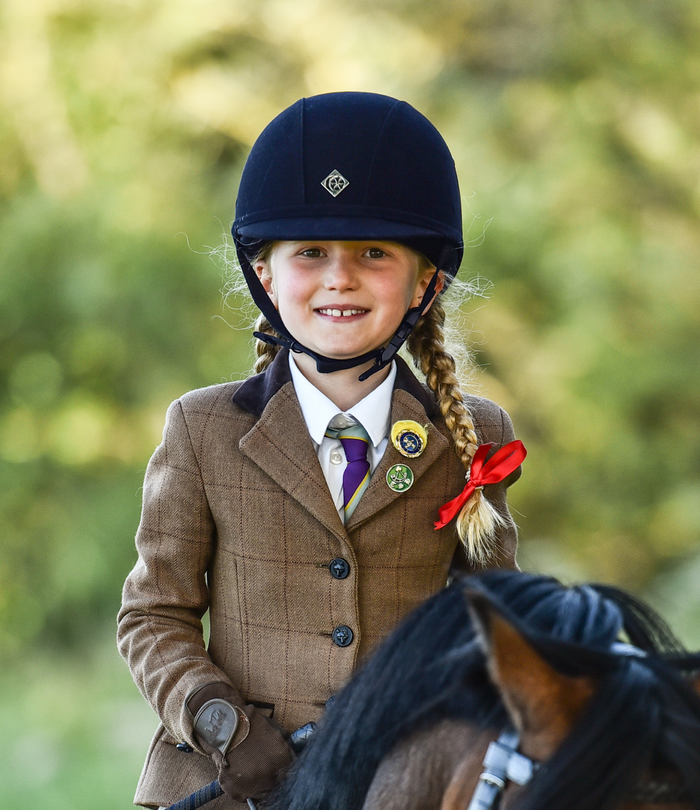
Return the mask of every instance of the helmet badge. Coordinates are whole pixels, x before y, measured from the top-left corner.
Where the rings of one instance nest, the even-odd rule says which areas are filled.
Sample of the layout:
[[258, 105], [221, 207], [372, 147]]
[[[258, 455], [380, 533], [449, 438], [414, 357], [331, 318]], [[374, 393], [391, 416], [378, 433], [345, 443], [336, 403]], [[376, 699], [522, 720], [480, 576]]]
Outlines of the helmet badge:
[[334, 169], [320, 184], [334, 197], [336, 197], [349, 185], [349, 181], [338, 171]]

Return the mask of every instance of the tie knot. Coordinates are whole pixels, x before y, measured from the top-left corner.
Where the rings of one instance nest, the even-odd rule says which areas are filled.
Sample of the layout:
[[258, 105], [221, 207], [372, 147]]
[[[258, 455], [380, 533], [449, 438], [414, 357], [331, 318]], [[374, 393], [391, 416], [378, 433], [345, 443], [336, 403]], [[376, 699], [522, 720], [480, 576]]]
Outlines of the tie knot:
[[339, 414], [330, 420], [325, 435], [334, 439], [339, 439], [342, 444], [344, 439], [348, 439], [360, 440], [368, 444], [370, 440], [368, 434], [362, 425], [358, 422], [342, 414]]

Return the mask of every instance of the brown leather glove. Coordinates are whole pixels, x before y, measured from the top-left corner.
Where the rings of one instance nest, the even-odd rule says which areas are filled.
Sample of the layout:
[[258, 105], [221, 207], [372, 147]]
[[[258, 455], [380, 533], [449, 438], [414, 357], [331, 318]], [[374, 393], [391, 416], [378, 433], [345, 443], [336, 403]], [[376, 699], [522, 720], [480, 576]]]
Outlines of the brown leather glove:
[[[225, 683], [217, 682], [205, 686], [193, 693], [187, 700], [187, 707], [195, 720], [202, 709], [199, 726], [201, 733], [195, 727], [195, 735], [202, 748], [209, 753], [219, 770], [218, 778], [223, 791], [236, 801], [243, 802], [248, 798], [256, 800], [263, 798], [276, 786], [283, 772], [292, 762], [293, 755], [281, 728], [262, 714], [252, 705], [245, 705], [239, 694]], [[230, 705], [238, 716], [236, 731], [228, 738], [232, 725], [227, 723], [226, 714], [230, 720], [231, 712], [225, 705], [210, 701], [224, 701]], [[223, 718], [223, 732], [219, 732], [218, 717]]]

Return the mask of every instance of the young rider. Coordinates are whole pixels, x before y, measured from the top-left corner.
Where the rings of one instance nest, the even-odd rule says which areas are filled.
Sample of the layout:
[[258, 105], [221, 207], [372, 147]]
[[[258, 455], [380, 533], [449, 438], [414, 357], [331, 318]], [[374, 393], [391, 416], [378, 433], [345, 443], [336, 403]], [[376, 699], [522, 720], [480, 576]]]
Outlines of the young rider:
[[[320, 715], [328, 698], [347, 681], [358, 661], [412, 609], [445, 584], [449, 574], [486, 566], [515, 567], [517, 533], [506, 504], [506, 489], [519, 475], [523, 453], [506, 412], [490, 401], [463, 393], [444, 343], [441, 294], [458, 271], [463, 251], [459, 187], [450, 151], [433, 125], [407, 103], [373, 93], [335, 93], [299, 100], [270, 123], [253, 146], [242, 176], [232, 231], [241, 268], [261, 315], [257, 323], [258, 373], [244, 381], [189, 392], [169, 408], [162, 442], [149, 463], [144, 485], [142, 517], [137, 536], [138, 562], [126, 581], [118, 633], [119, 645], [137, 684], [162, 721], [151, 746], [134, 802], [146, 806], [165, 806], [218, 777], [226, 794], [208, 806], [215, 810], [265, 795], [292, 759], [286, 734]], [[396, 352], [404, 342], [427, 383], [422, 384]], [[209, 611], [211, 637], [206, 645], [200, 620]]]

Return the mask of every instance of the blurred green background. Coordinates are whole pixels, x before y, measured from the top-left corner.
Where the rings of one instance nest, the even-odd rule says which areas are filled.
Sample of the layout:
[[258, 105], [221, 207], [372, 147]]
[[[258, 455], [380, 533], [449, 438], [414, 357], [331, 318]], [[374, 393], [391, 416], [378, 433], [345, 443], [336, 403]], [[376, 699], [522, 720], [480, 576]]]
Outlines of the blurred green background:
[[224, 243], [243, 159], [258, 132], [276, 113], [302, 95], [345, 89], [379, 91], [407, 99], [430, 117], [443, 132], [457, 160], [470, 233], [463, 274], [492, 280], [491, 300], [465, 305], [464, 318], [481, 369], [474, 387], [507, 407], [530, 454], [511, 501], [521, 530], [523, 567], [621, 584], [652, 598], [690, 645], [700, 644], [700, 7], [693, 0], [196, 0], [6, 0], [0, 9], [0, 737], [0, 808], [128, 808], [155, 720], [116, 653], [113, 637], [122, 581], [136, 558], [133, 543], [145, 465], [159, 439], [167, 404], [186, 389], [243, 376], [251, 363], [247, 315], [221, 306], [222, 268], [208, 253]]

